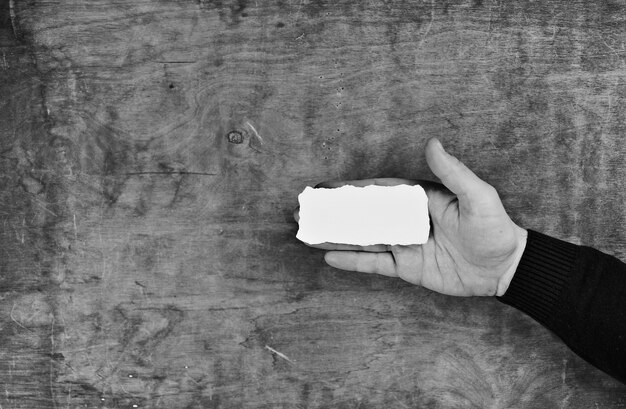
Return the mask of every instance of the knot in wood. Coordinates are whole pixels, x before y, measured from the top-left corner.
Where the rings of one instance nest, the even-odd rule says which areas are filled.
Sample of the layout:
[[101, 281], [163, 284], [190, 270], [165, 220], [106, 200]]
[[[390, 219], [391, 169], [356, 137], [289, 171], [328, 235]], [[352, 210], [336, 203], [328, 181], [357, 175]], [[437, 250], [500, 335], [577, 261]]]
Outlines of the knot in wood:
[[239, 144], [243, 143], [244, 138], [241, 132], [234, 130], [232, 131], [231, 131], [227, 134], [227, 138], [229, 142], [235, 144]]

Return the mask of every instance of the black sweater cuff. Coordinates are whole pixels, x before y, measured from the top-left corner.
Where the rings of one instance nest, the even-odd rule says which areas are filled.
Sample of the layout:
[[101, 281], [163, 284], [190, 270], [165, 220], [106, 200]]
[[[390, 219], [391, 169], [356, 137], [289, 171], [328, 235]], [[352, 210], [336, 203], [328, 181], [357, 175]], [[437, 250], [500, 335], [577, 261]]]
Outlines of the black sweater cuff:
[[525, 249], [515, 274], [507, 290], [500, 300], [526, 313], [544, 325], [552, 327], [555, 310], [560, 303], [559, 299], [575, 264], [579, 246], [556, 239], [528, 229], [528, 235]]

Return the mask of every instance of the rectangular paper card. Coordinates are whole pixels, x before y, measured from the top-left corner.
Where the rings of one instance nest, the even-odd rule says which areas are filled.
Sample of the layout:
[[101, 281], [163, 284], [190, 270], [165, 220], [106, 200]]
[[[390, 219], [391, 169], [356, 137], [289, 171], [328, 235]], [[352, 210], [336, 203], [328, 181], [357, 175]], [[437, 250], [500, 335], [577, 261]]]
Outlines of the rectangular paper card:
[[401, 245], [422, 244], [427, 241], [429, 234], [428, 198], [423, 188], [417, 185], [379, 186], [375, 185], [360, 187], [346, 185], [338, 188], [328, 189], [307, 187], [298, 197], [300, 206], [299, 215], [299, 229], [296, 237], [303, 242], [310, 244], [330, 243], [359, 245], [363, 246], [376, 244]]

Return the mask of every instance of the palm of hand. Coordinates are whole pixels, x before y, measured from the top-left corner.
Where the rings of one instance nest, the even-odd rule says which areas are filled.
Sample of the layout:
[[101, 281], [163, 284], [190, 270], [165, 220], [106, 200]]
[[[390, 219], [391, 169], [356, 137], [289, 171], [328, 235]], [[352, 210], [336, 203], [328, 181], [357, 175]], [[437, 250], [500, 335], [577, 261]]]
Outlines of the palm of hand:
[[478, 210], [463, 208], [456, 196], [441, 185], [429, 182], [425, 187], [429, 197], [429, 208], [432, 230], [428, 242], [422, 245], [404, 246], [391, 246], [390, 249], [394, 257], [396, 274], [405, 280], [444, 294], [461, 296], [484, 295], [495, 295], [499, 278], [512, 266], [517, 245], [516, 226], [510, 219], [502, 206], [495, 190], [486, 194], [485, 201]]

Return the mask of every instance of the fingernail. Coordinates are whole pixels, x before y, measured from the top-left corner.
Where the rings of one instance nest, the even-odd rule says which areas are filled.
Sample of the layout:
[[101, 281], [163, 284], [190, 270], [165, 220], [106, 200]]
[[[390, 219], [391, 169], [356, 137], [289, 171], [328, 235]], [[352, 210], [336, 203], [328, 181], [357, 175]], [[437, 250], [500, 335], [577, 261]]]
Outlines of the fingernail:
[[327, 263], [331, 265], [337, 261], [337, 254], [336, 254], [332, 252], [327, 252], [326, 254], [325, 252], [324, 258], [326, 262]]
[[435, 138], [435, 146], [439, 149], [443, 151], [445, 151], [440, 141], [438, 140], [440, 139]]

